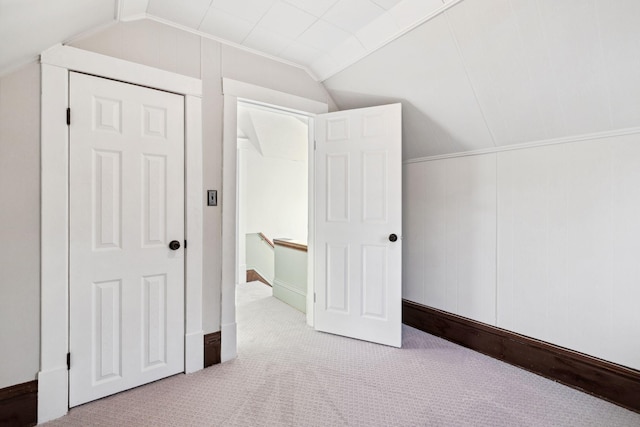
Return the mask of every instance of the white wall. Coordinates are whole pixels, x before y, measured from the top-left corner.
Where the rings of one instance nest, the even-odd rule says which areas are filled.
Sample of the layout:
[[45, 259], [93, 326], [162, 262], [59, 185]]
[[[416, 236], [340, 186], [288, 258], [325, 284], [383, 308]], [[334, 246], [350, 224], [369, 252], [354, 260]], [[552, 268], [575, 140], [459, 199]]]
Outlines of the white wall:
[[495, 288], [496, 266], [495, 258], [496, 236], [496, 178], [495, 155], [487, 155], [409, 164], [404, 166], [404, 206], [403, 255], [405, 262], [403, 273], [404, 298], [491, 324], [495, 325]]
[[259, 234], [255, 233], [246, 234], [246, 269], [249, 270], [254, 270], [268, 282], [273, 286], [275, 275], [275, 249], [270, 244], [263, 240]]
[[[0, 231], [2, 235], [0, 253], [0, 388], [35, 379], [39, 366], [40, 258], [39, 254], [40, 182], [40, 113], [39, 109], [40, 93], [39, 66], [34, 64], [0, 79], [0, 196], [3, 204], [0, 210]], [[204, 207], [204, 271], [203, 302], [204, 332], [208, 333], [220, 330], [221, 258], [221, 205], [224, 201], [222, 190], [222, 77], [228, 77], [324, 102], [334, 105], [322, 85], [316, 82], [303, 70], [229, 47], [208, 39], [155, 22], [144, 20], [118, 24], [72, 44], [76, 47], [198, 78], [203, 80], [203, 117], [204, 189], [217, 189], [219, 193], [219, 207]]]
[[[249, 233], [264, 233], [269, 239], [282, 238], [291, 238], [306, 242], [308, 233], [308, 125], [308, 118], [285, 113], [241, 102], [238, 106], [238, 135], [244, 135], [238, 141], [238, 219], [239, 237]], [[238, 247], [241, 267], [244, 248], [244, 243], [241, 238]], [[244, 275], [241, 270], [240, 277]]]
[[223, 106], [222, 77], [234, 79], [328, 103], [330, 98], [323, 86], [315, 81], [303, 70], [259, 56], [152, 21], [144, 20], [126, 23], [121, 23], [87, 39], [72, 43], [77, 47], [203, 79], [203, 113], [204, 189], [218, 189], [219, 207], [205, 207], [204, 216], [204, 313], [205, 334], [220, 329], [221, 248], [222, 204], [226, 198], [222, 191], [222, 112]]
[[273, 289], [273, 296], [306, 314], [307, 283], [308, 263], [308, 255], [306, 251], [291, 248], [275, 243], [274, 278], [272, 283]]
[[[245, 233], [252, 233], [263, 232], [269, 239], [280, 238], [289, 238], [306, 242], [308, 233], [308, 189], [307, 162], [303, 162], [280, 158], [262, 156], [254, 150], [240, 150], [241, 155], [246, 162], [245, 203]], [[300, 143], [307, 144], [306, 139]]]
[[640, 315], [638, 308], [640, 292], [640, 135], [627, 136], [503, 153], [498, 154], [498, 236], [498, 326], [555, 343], [636, 369], [640, 368]]
[[40, 144], [40, 78], [39, 65], [34, 63], [0, 79], [0, 243], [0, 379], [0, 388], [34, 380], [39, 369], [40, 255]]
[[[405, 172], [404, 298], [445, 310], [637, 369], [640, 364], [640, 312], [637, 307], [640, 298], [640, 134], [635, 134], [482, 155], [406, 164]], [[491, 321], [491, 307], [496, 309], [495, 323]], [[497, 301], [497, 305], [489, 304], [490, 299]]]

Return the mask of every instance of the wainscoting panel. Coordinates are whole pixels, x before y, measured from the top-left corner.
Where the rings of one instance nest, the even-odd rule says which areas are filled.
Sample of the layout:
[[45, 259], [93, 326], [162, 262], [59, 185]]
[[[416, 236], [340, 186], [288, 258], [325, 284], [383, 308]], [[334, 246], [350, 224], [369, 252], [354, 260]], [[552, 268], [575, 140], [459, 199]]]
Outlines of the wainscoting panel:
[[640, 368], [640, 311], [637, 306], [640, 299], [640, 270], [638, 266], [640, 255], [640, 140], [637, 134], [618, 137], [498, 153], [498, 260], [497, 305], [498, 321], [496, 326], [636, 369]]
[[475, 156], [408, 164], [404, 166], [404, 205], [403, 244], [403, 296], [421, 303], [490, 324], [496, 323], [496, 154], [480, 156]]

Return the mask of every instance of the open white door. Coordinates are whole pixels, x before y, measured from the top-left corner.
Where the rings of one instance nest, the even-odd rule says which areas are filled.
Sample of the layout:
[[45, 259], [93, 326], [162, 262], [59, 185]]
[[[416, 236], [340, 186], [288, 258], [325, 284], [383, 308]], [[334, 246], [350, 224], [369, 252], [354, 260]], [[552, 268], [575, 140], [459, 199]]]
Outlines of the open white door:
[[315, 272], [315, 326], [317, 330], [397, 347], [401, 346], [401, 175], [401, 103], [382, 106], [317, 115], [315, 125]]

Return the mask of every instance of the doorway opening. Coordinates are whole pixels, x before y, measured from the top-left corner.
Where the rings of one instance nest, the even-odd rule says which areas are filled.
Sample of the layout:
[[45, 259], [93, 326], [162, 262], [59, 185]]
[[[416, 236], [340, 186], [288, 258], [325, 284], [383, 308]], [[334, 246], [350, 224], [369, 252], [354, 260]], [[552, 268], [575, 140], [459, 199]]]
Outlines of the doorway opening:
[[309, 164], [310, 148], [309, 125], [312, 118], [308, 114], [239, 98], [237, 106], [237, 184], [238, 258], [236, 263], [238, 283], [258, 280], [273, 288], [273, 296], [301, 311], [306, 313], [308, 288], [307, 276], [309, 232]]

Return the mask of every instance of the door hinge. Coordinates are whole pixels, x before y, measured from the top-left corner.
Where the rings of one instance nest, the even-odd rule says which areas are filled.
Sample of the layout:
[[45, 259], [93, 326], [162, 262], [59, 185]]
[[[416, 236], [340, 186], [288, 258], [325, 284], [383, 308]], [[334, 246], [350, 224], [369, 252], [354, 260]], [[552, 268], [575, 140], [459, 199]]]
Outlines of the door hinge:
[[314, 291], [313, 298], [313, 302], [316, 303], [316, 294]]
[[185, 238], [184, 243], [184, 249], [188, 248], [187, 247], [187, 241]]
[[70, 361], [71, 363], [70, 353], [67, 353], [66, 361], [67, 363], [67, 370], [70, 370]]
[[317, 142], [318, 141], [314, 140], [314, 150], [318, 149], [317, 148]]
[[66, 113], [66, 121], [67, 125], [70, 125], [71, 119], [71, 113], [70, 108], [67, 108]]

